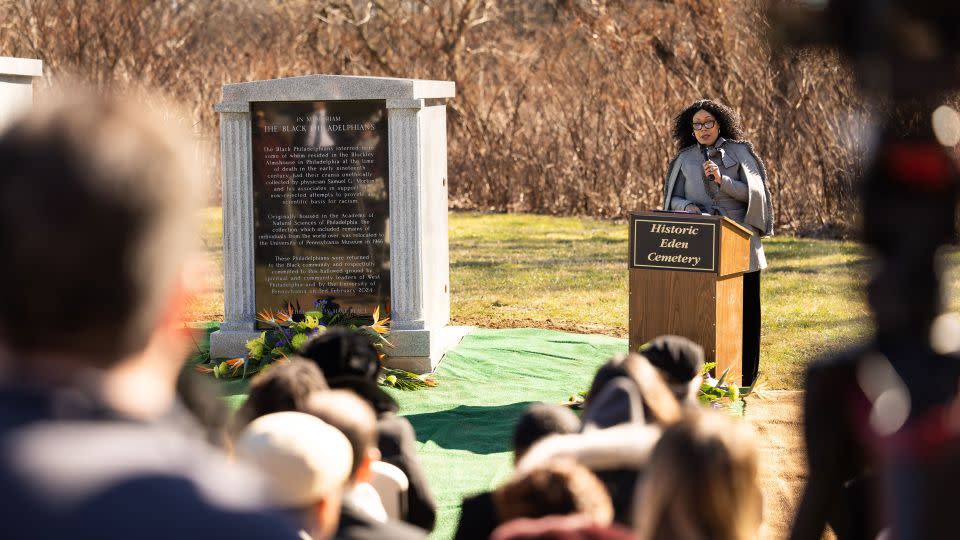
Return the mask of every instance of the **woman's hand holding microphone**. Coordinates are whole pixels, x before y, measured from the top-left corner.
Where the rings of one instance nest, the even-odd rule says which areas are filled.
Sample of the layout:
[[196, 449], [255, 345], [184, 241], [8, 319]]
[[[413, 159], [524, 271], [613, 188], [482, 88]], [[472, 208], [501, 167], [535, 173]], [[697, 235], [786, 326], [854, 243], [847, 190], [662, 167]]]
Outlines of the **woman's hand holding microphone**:
[[[708, 158], [703, 165], [703, 169], [705, 176], [713, 180], [718, 185], [722, 185], [722, 176], [719, 170], [719, 166]], [[702, 208], [696, 204], [690, 202], [684, 209], [685, 212], [699, 214], [703, 212]]]
[[712, 178], [715, 183], [719, 185], [722, 183], [722, 177], [719, 171], [718, 165], [713, 162], [708, 160], [704, 162], [703, 167], [704, 173], [708, 178]]

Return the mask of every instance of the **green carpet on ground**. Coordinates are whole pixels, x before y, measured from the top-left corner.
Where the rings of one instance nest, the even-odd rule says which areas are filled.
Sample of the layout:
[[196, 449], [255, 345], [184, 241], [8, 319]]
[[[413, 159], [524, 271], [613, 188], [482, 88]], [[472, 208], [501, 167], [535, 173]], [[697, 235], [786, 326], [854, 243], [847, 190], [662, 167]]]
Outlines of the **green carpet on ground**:
[[[512, 469], [511, 437], [515, 423], [528, 404], [535, 402], [559, 403], [587, 388], [597, 368], [610, 357], [627, 351], [627, 340], [597, 335], [583, 335], [536, 329], [478, 330], [468, 334], [457, 347], [447, 353], [436, 371], [439, 387], [413, 392], [387, 389], [401, 405], [400, 413], [409, 419], [417, 432], [419, 457], [438, 502], [438, 521], [431, 538], [435, 540], [452, 538], [459, 519], [460, 503], [463, 497], [498, 486], [508, 477]], [[247, 381], [222, 381], [221, 389], [232, 406], [239, 406], [245, 397]], [[202, 349], [207, 346], [205, 336], [199, 344]], [[213, 325], [200, 325], [211, 331]]]
[[438, 501], [438, 522], [431, 539], [451, 539], [459, 519], [459, 505], [464, 496], [491, 489], [504, 481], [512, 470], [511, 438], [514, 424], [530, 402], [558, 403], [587, 388], [597, 368], [610, 356], [627, 351], [626, 340], [594, 335], [582, 335], [534, 329], [489, 330], [479, 329], [466, 336], [456, 348], [446, 354], [436, 372], [440, 385], [432, 389], [413, 392], [390, 391], [401, 405], [401, 414], [409, 419], [417, 432], [419, 456]]

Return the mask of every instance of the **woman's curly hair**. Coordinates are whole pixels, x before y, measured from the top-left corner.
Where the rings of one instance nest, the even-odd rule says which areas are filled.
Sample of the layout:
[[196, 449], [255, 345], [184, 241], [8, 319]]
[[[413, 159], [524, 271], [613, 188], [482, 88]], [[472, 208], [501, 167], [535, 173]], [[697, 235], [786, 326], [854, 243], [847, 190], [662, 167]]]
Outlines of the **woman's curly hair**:
[[718, 102], [707, 99], [703, 99], [695, 102], [678, 114], [674, 119], [673, 134], [679, 150], [698, 143], [694, 136], [692, 127], [693, 117], [697, 111], [704, 110], [710, 113], [719, 123], [719, 136], [729, 140], [741, 140], [743, 136], [739, 115], [731, 108]]

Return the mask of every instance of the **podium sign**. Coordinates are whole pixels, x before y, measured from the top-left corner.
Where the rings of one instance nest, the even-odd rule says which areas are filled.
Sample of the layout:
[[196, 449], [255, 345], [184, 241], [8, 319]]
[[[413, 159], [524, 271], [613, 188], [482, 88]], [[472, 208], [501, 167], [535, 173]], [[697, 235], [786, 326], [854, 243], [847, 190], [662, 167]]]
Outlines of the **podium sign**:
[[633, 215], [631, 221], [630, 261], [633, 268], [659, 268], [663, 269], [716, 272], [719, 229], [715, 220], [690, 218], [682, 220], [672, 219], [668, 214], [662, 218]]
[[742, 368], [742, 276], [749, 268], [749, 247], [751, 231], [725, 217], [669, 212], [646, 212], [630, 214], [629, 257], [629, 346], [632, 351], [659, 335], [672, 334], [687, 337], [703, 346], [707, 362], [717, 362], [718, 373], [728, 369], [728, 380], [739, 382]]

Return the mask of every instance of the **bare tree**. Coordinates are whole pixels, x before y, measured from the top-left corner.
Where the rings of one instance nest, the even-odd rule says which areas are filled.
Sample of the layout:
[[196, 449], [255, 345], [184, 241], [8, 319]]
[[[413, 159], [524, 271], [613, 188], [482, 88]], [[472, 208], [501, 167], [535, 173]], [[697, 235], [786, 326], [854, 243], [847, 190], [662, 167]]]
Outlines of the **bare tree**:
[[837, 57], [815, 51], [784, 59], [770, 53], [761, 35], [766, 25], [761, 0], [675, 0], [671, 3], [652, 0], [292, 0], [265, 2], [247, 0], [0, 0], [0, 54], [41, 58], [45, 61], [48, 83], [67, 72], [92, 84], [150, 85], [162, 88], [187, 109], [196, 130], [198, 153], [204, 156], [214, 198], [219, 193], [217, 116], [211, 111], [222, 83], [317, 73], [372, 75], [454, 80], [458, 96], [449, 102], [451, 202], [457, 208], [620, 217], [627, 211], [658, 206], [666, 161], [676, 150], [669, 134], [672, 116], [697, 97], [712, 97], [726, 102], [741, 112], [747, 133], [767, 162], [779, 228], [800, 232], [845, 231], [852, 225], [853, 181], [862, 165], [857, 127], [869, 116], [850, 82], [849, 71]]

